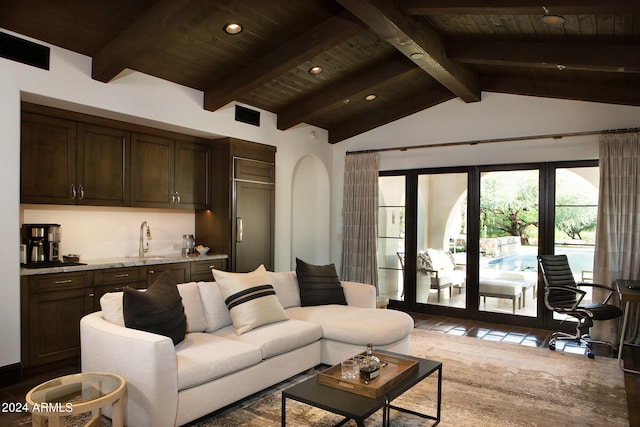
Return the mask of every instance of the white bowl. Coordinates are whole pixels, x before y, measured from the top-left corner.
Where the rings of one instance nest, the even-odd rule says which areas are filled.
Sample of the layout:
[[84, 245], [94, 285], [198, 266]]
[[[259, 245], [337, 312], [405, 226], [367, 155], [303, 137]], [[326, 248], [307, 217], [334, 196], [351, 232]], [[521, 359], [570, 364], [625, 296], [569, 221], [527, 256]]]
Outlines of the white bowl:
[[196, 247], [196, 250], [202, 255], [206, 254], [211, 249], [208, 247]]

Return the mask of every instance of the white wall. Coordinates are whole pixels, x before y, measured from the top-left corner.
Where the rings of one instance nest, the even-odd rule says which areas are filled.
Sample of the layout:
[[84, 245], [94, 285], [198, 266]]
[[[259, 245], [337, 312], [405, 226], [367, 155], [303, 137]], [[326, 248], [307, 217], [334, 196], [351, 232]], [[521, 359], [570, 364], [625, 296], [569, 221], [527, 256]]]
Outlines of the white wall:
[[292, 246], [291, 255], [291, 270], [295, 270], [297, 257], [311, 264], [325, 265], [332, 262], [330, 251], [331, 246], [330, 219], [330, 180], [325, 166], [316, 156], [308, 155], [300, 159], [297, 164], [292, 179], [292, 205], [291, 210], [292, 214], [291, 229]]
[[[332, 146], [328, 144], [326, 131], [311, 126], [301, 125], [284, 132], [277, 130], [275, 115], [262, 110], [261, 127], [235, 122], [233, 104], [211, 113], [202, 108], [203, 93], [149, 76], [127, 70], [107, 85], [90, 79], [91, 58], [51, 46], [50, 70], [43, 70], [0, 58], [0, 174], [3, 184], [3, 202], [0, 206], [0, 249], [0, 269], [3, 273], [0, 283], [0, 325], [0, 367], [20, 362], [19, 228], [22, 220], [62, 223], [63, 227], [63, 253], [77, 252], [86, 257], [126, 256], [137, 248], [139, 226], [142, 219], [150, 222], [154, 239], [150, 245], [160, 251], [168, 251], [180, 242], [182, 234], [194, 231], [192, 215], [148, 209], [82, 208], [42, 207], [24, 206], [21, 213], [19, 201], [20, 149], [20, 101], [24, 100], [100, 116], [206, 137], [228, 136], [276, 146], [276, 218], [275, 269], [289, 270], [291, 255], [291, 202], [293, 169], [300, 158], [312, 153], [325, 167], [325, 178], [332, 173]], [[82, 240], [97, 235], [99, 240], [109, 240], [108, 233], [100, 228], [116, 228], [112, 241], [103, 244]]]
[[81, 206], [35, 205], [21, 205], [22, 223], [52, 223], [61, 225], [61, 254], [80, 254], [81, 260], [93, 260], [102, 258], [138, 256], [141, 223], [147, 220], [152, 235], [147, 256], [172, 254], [177, 255], [181, 253], [182, 234], [194, 234], [195, 224], [194, 210], [170, 210]]
[[[640, 107], [632, 107], [594, 103], [489, 93], [482, 93], [482, 101], [468, 104], [456, 99], [362, 134], [336, 145], [334, 151], [334, 177], [342, 177], [344, 169], [344, 157], [346, 152], [370, 149], [513, 137], [640, 127]], [[551, 161], [597, 159], [598, 155], [598, 135], [577, 137], [484, 144], [385, 152], [380, 153], [380, 170], [389, 170], [468, 165], [484, 165]], [[341, 206], [342, 202], [342, 180], [335, 180], [332, 189], [333, 210], [332, 233], [335, 237], [332, 254], [340, 254], [342, 230]]]

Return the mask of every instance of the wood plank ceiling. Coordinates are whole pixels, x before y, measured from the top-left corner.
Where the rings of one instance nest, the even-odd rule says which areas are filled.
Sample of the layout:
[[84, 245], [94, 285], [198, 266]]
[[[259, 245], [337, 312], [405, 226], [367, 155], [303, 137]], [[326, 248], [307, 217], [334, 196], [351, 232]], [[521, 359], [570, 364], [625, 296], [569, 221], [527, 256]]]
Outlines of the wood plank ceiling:
[[[277, 113], [279, 129], [284, 130], [304, 122], [327, 129], [332, 144], [457, 97], [466, 103], [480, 102], [484, 91], [640, 106], [640, 0], [546, 0], [542, 3], [525, 0], [177, 0], [67, 0], [62, 3], [45, 0], [4, 0], [0, 13], [0, 27], [92, 57], [92, 78], [108, 84], [128, 68], [205, 92], [203, 108], [214, 111], [234, 101]], [[229, 22], [241, 23], [243, 32], [228, 36], [222, 29]], [[543, 15], [559, 15], [562, 22], [554, 25], [542, 22]], [[321, 73], [313, 76], [309, 71], [314, 65], [323, 68]], [[373, 93], [375, 100], [364, 100]]]

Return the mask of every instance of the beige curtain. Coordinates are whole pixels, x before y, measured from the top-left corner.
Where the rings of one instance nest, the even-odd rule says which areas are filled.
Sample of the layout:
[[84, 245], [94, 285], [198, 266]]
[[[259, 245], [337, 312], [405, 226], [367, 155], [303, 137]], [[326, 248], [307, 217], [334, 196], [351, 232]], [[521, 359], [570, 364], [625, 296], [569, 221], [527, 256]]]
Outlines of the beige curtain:
[[377, 238], [378, 216], [378, 171], [379, 157], [378, 153], [347, 154], [345, 161], [343, 205], [342, 253], [341, 278], [345, 280], [371, 284], [377, 287]]
[[[599, 155], [600, 184], [594, 267], [594, 282], [613, 286], [616, 278], [640, 280], [640, 132], [605, 132], [600, 136]], [[618, 321], [611, 320], [606, 322], [596, 322], [602, 324], [592, 329], [594, 337], [602, 338], [612, 342], [618, 342], [617, 329]], [[630, 317], [625, 340], [639, 342], [640, 311], [636, 308], [637, 304], [631, 304]], [[594, 291], [595, 300], [604, 293]], [[619, 303], [616, 295], [612, 302]]]

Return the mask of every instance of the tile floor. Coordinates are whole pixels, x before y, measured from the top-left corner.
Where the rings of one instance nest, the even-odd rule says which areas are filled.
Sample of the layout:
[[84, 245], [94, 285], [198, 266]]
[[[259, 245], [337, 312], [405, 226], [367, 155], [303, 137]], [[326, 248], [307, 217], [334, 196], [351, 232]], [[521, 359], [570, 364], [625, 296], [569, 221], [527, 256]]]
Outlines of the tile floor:
[[[549, 336], [551, 332], [547, 330], [481, 322], [442, 316], [436, 316], [418, 313], [411, 313], [414, 318], [416, 328], [432, 330], [463, 336], [506, 342], [521, 345], [547, 348]], [[625, 373], [625, 386], [627, 393], [627, 399], [630, 427], [640, 427], [640, 375]], [[635, 370], [640, 368], [640, 348], [634, 349], [626, 348], [622, 355], [626, 366], [632, 366]], [[586, 354], [586, 349], [575, 342], [569, 341], [558, 341], [556, 345], [556, 351], [562, 351], [580, 354]], [[594, 346], [593, 353], [598, 357], [617, 357], [605, 346]]]

